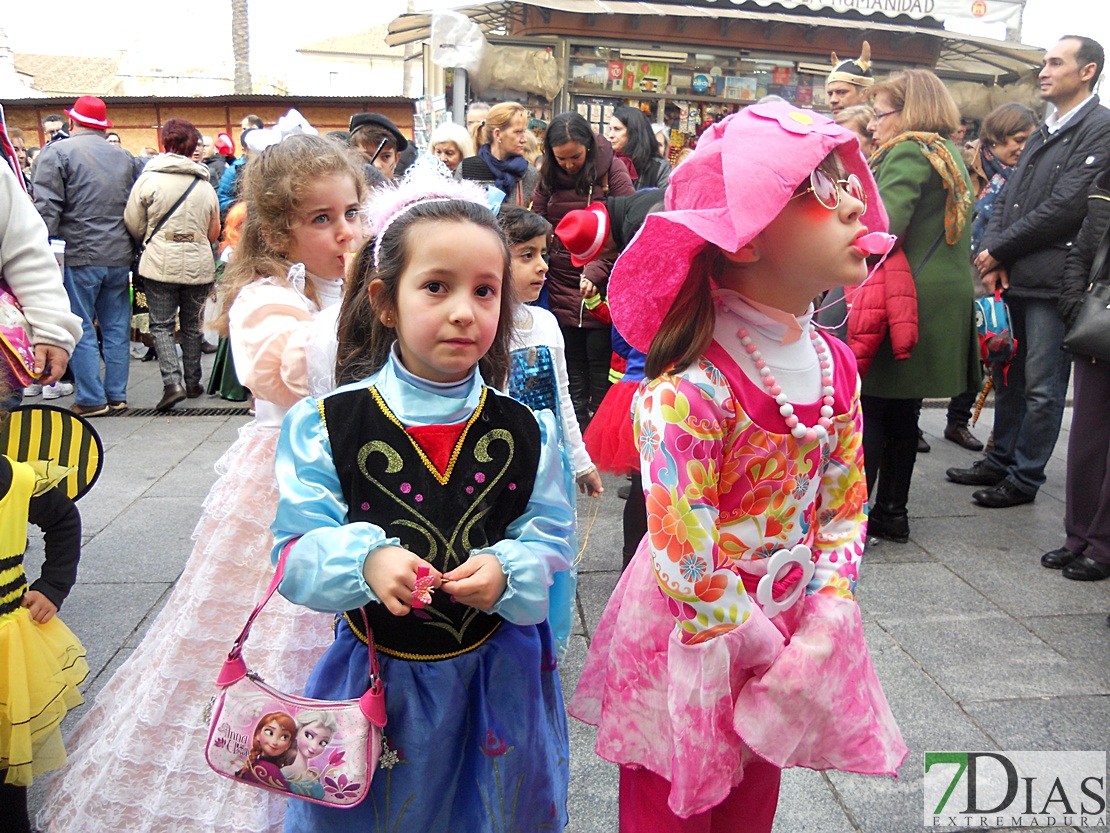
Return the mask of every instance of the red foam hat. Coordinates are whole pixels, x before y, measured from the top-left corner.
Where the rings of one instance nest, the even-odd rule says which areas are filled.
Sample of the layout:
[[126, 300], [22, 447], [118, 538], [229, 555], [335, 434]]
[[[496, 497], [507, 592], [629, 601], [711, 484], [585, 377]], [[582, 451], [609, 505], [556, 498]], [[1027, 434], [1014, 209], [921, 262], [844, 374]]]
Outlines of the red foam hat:
[[610, 229], [610, 220], [605, 205], [597, 201], [585, 209], [569, 211], [553, 231], [570, 253], [572, 264], [578, 267], [583, 266], [595, 259], [602, 249]]
[[225, 156], [232, 156], [235, 152], [235, 142], [229, 134], [221, 132], [217, 136], [214, 142], [214, 146], [218, 154]]
[[79, 98], [67, 113], [74, 122], [82, 126], [95, 129], [110, 129], [114, 124], [107, 119], [105, 102], [98, 97], [86, 95]]

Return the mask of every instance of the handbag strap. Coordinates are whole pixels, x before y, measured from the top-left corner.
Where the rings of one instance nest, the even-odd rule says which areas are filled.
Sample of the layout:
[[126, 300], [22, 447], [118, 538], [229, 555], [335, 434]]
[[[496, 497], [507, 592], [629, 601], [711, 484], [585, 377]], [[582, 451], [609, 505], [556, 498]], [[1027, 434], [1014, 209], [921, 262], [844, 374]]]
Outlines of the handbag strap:
[[182, 204], [199, 181], [198, 177], [193, 177], [192, 181], [169, 210], [160, 219], [153, 230], [143, 243], [144, 250], [168, 220]]
[[1097, 282], [1102, 275], [1110, 247], [1110, 223], [1108, 223], [1106, 228], [1103, 232], [1094, 257], [1089, 275], [1089, 285], [1088, 290]]
[[[232, 649], [225, 662], [225, 672], [221, 672], [218, 684], [226, 684], [224, 675], [230, 663], [238, 670], [241, 666], [245, 672], [241, 657], [242, 650], [255, 620], [277, 589], [284, 577], [284, 569], [288, 553], [299, 538], [294, 538], [282, 548], [274, 574], [263, 597], [253, 610], [240, 634], [235, 641]], [[380, 667], [372, 632], [364, 609], [360, 608], [364, 622], [369, 654], [369, 671], [371, 688], [375, 687], [380, 679]]]
[[924, 256], [915, 268], [911, 268], [911, 275], [916, 276], [919, 272], [931, 258], [939, 246], [945, 234], [945, 231], [942, 227], [941, 231], [926, 252]]

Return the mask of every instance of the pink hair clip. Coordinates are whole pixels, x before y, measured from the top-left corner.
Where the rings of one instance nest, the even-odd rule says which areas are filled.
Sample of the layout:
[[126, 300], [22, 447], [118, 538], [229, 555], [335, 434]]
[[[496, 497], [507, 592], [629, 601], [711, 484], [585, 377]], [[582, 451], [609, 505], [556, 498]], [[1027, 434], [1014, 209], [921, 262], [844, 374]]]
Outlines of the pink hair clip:
[[422, 565], [417, 567], [416, 575], [417, 575], [411, 606], [414, 609], [422, 608], [430, 604], [434, 590], [434, 579], [428, 566]]

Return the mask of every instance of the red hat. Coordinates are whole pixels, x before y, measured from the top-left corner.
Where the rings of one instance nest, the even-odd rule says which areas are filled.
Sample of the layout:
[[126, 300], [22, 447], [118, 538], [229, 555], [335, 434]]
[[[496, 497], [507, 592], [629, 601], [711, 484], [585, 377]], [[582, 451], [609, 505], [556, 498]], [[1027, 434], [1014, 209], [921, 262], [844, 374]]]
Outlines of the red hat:
[[221, 132], [217, 136], [214, 142], [214, 147], [217, 153], [226, 156], [234, 155], [235, 151], [235, 142], [229, 134]]
[[95, 129], [109, 129], [114, 125], [106, 116], [106, 106], [104, 101], [98, 97], [85, 95], [79, 98], [71, 110], [66, 111], [72, 120], [82, 126]]
[[610, 231], [610, 220], [605, 205], [598, 201], [581, 210], [575, 210], [568, 212], [553, 231], [571, 255], [572, 264], [577, 267], [583, 266], [595, 259], [599, 254]]

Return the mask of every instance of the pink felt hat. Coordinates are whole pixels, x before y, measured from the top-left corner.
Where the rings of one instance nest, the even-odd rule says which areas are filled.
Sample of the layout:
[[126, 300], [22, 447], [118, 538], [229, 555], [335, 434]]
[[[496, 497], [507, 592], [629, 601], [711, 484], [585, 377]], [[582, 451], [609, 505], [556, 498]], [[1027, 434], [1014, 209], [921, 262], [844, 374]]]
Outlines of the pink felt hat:
[[82, 126], [95, 129], [110, 129], [114, 124], [107, 118], [105, 101], [95, 96], [87, 95], [79, 97], [73, 107], [66, 112], [74, 122]]
[[754, 104], [705, 130], [693, 154], [672, 173], [662, 212], [651, 215], [617, 260], [608, 283], [608, 298], [615, 327], [631, 346], [646, 353], [688, 273], [695, 255], [709, 244], [734, 253], [765, 229], [786, 205], [793, 193], [830, 152], [839, 149], [842, 165], [861, 179], [867, 194], [867, 209], [862, 221], [870, 231], [885, 231], [889, 223], [874, 179], [859, 149], [858, 136], [819, 113], [798, 109], [784, 103]]
[[572, 264], [577, 267], [583, 266], [595, 259], [601, 250], [609, 233], [610, 221], [605, 205], [597, 201], [585, 209], [569, 211], [553, 231], [570, 254]]

